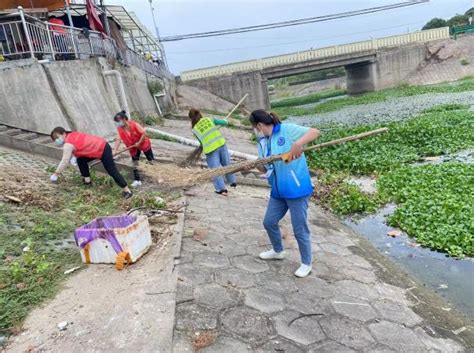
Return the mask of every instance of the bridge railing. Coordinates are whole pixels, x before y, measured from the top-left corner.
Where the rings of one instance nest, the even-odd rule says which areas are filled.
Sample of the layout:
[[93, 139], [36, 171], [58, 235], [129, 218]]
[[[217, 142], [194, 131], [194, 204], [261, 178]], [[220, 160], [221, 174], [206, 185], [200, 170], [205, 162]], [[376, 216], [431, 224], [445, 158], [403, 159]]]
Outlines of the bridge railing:
[[449, 27], [439, 28], [375, 39], [328, 47], [288, 54], [257, 59], [194, 70], [186, 71], [182, 72], [180, 76], [183, 82], [215, 76], [228, 75], [238, 72], [249, 72], [262, 70], [266, 68], [307, 61], [332, 57], [341, 55], [373, 51], [383, 48], [395, 47], [410, 44], [445, 39], [449, 38]]

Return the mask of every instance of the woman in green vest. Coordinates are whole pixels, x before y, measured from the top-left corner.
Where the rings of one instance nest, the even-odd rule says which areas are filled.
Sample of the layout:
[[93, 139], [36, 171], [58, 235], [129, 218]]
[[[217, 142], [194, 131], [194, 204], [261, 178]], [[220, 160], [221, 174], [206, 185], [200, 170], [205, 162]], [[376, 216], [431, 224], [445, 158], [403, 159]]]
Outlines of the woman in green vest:
[[[206, 156], [207, 165], [211, 169], [217, 168], [222, 166], [226, 166], [230, 164], [230, 158], [225, 139], [224, 138], [218, 128], [218, 125], [227, 125], [227, 121], [220, 119], [213, 119], [203, 116], [199, 110], [195, 109], [191, 109], [188, 114], [189, 118], [191, 119], [192, 131], [201, 144], [203, 151]], [[225, 187], [224, 177], [220, 176], [213, 178], [213, 181], [216, 193], [227, 197], [228, 190]], [[236, 188], [236, 179], [234, 174], [227, 174], [225, 177], [230, 186]]]

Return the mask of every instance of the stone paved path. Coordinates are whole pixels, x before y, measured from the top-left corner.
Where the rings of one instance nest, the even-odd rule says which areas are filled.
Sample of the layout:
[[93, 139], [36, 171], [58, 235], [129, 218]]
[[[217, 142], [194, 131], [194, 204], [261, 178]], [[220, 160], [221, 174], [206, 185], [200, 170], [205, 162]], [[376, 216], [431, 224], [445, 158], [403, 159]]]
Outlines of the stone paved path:
[[437, 313], [435, 324], [428, 315], [420, 315], [423, 304], [412, 292], [415, 281], [407, 280], [405, 287], [386, 283], [392, 274], [381, 259], [368, 261], [363, 257], [369, 244], [349, 231], [335, 217], [324, 213], [314, 205], [310, 207], [310, 221], [313, 238], [315, 263], [313, 272], [307, 279], [298, 279], [292, 274], [298, 266], [299, 256], [287, 217], [282, 222], [288, 235], [285, 244], [290, 256], [282, 261], [265, 262], [257, 258], [257, 254], [270, 245], [261, 224], [267, 201], [268, 190], [240, 187], [227, 198], [215, 196], [210, 186], [191, 191], [188, 201], [181, 255], [177, 266], [178, 282], [174, 345], [174, 352], [193, 352], [196, 347], [208, 345], [201, 352], [445, 352], [470, 351], [467, 344], [451, 332], [433, 330], [433, 325], [449, 321], [449, 313]]

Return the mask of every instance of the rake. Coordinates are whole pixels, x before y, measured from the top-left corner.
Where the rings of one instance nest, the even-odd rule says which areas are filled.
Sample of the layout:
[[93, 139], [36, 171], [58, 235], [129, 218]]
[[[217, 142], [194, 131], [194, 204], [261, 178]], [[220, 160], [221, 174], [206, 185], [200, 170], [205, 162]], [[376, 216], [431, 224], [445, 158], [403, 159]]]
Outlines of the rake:
[[[265, 158], [261, 158], [254, 161], [247, 161], [227, 166], [204, 171], [197, 169], [186, 169], [173, 167], [169, 165], [165, 167], [164, 165], [154, 165], [144, 166], [144, 171], [146, 175], [159, 182], [167, 185], [173, 188], [182, 188], [192, 186], [201, 183], [206, 182], [210, 179], [217, 177], [242, 171], [246, 171], [266, 165], [280, 160], [289, 161], [289, 153], [275, 155]], [[316, 145], [304, 148], [303, 151], [307, 152], [358, 140], [388, 132], [387, 127], [374, 130], [326, 142]]]

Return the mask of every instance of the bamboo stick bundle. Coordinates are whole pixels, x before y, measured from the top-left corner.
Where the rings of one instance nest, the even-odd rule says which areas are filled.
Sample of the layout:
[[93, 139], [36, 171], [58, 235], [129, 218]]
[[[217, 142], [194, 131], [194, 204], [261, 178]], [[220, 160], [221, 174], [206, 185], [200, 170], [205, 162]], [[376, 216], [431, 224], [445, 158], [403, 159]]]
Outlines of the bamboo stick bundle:
[[[194, 168], [180, 168], [174, 165], [145, 165], [143, 170], [146, 175], [159, 183], [166, 185], [172, 188], [181, 188], [188, 187], [208, 181], [215, 177], [256, 168], [272, 163], [279, 160], [285, 160], [287, 154], [278, 154], [265, 158], [261, 158], [254, 161], [247, 161], [230, 165], [229, 166], [206, 170]], [[362, 139], [387, 132], [387, 127], [378, 129], [346, 137], [304, 148], [303, 151], [307, 152]]]

